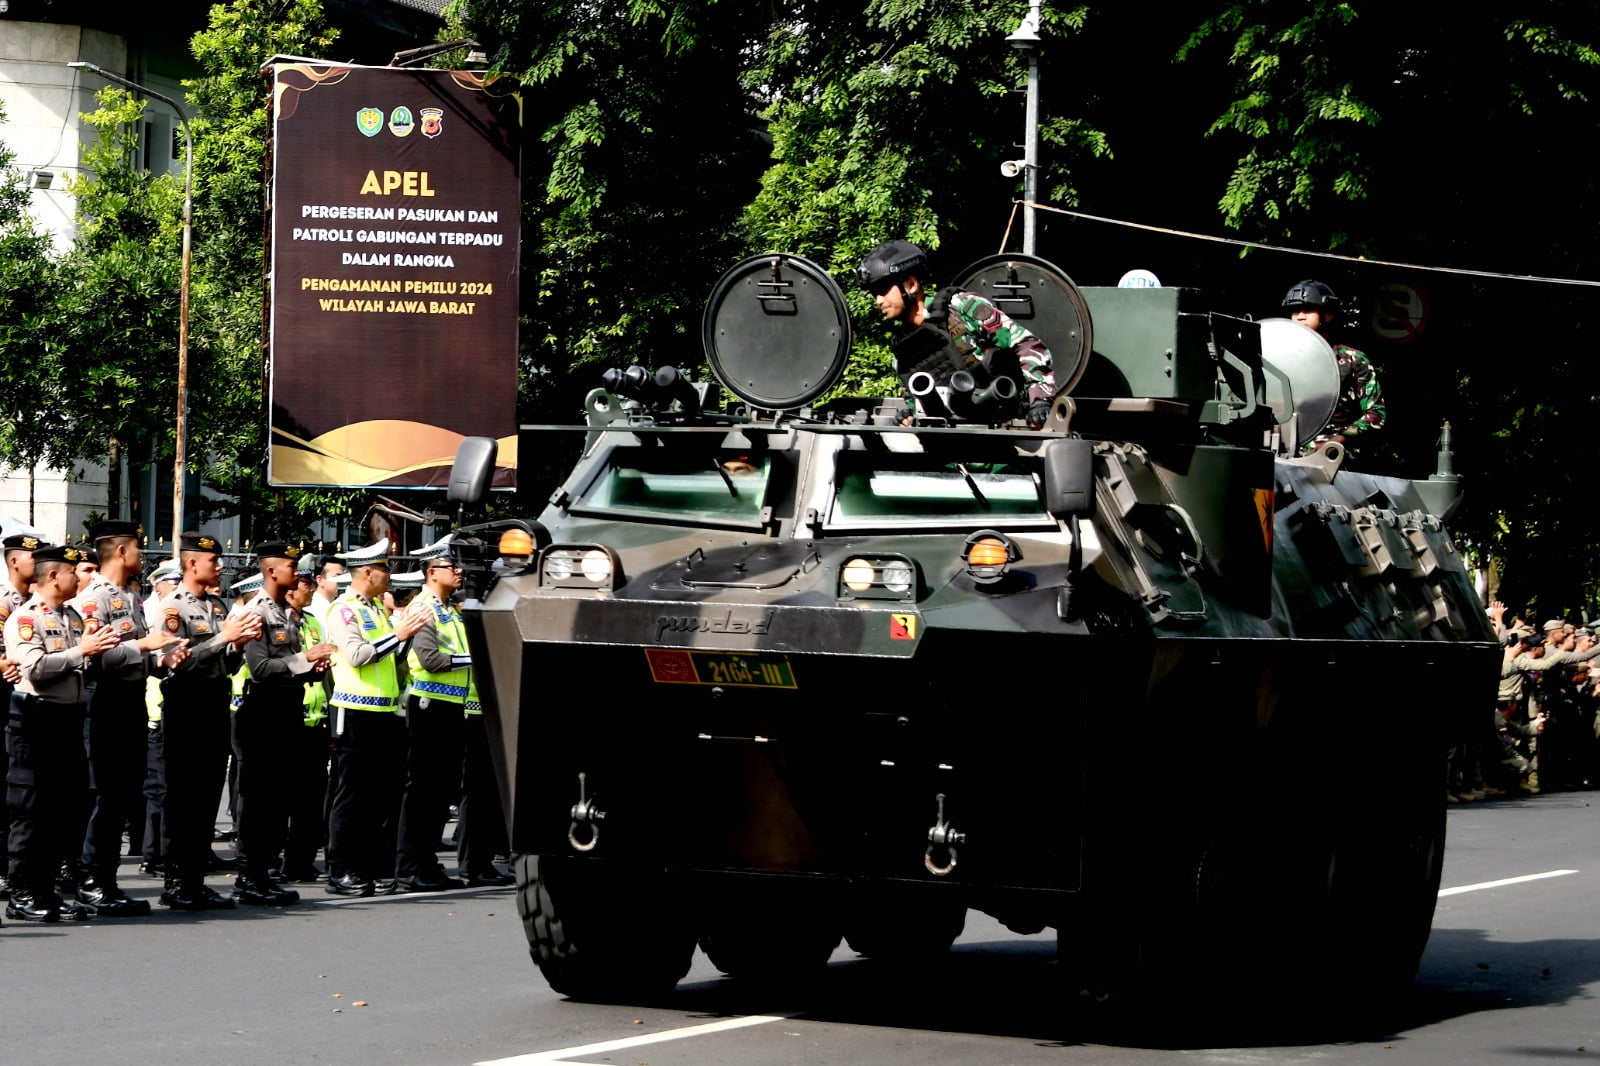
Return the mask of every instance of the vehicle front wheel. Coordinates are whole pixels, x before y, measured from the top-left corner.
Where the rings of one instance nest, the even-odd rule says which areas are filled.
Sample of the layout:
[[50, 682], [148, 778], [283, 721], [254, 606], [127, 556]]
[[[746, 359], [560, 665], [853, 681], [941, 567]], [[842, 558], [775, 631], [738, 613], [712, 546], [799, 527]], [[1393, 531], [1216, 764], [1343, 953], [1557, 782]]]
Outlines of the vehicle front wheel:
[[619, 1001], [656, 995], [670, 990], [689, 969], [696, 937], [668, 879], [660, 873], [602, 861], [551, 856], [521, 855], [514, 863], [518, 886], [517, 902], [533, 960], [553, 990], [576, 999]]

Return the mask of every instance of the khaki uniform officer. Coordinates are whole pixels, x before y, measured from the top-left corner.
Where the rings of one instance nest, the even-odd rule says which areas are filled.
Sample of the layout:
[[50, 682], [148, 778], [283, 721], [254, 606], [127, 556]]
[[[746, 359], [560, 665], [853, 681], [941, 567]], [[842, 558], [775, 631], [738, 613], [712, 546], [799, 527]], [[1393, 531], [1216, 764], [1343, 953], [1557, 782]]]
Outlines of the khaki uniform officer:
[[[18, 532], [4, 537], [3, 546], [6, 568], [4, 583], [0, 585], [0, 708], [9, 708], [10, 698], [15, 682], [21, 678], [15, 660], [7, 653], [3, 637], [3, 627], [9, 616], [29, 598], [34, 571], [32, 551], [44, 545], [37, 534]], [[4, 803], [0, 803], [0, 900], [10, 899], [10, 890], [6, 859], [10, 820], [9, 810]]]
[[6, 732], [8, 758], [7, 802], [13, 816], [9, 837], [11, 897], [6, 907], [7, 917], [43, 923], [92, 917], [91, 908], [64, 901], [55, 893], [54, 878], [62, 863], [82, 843], [80, 814], [89, 783], [83, 737], [87, 663], [118, 646], [117, 632], [106, 627], [87, 634], [82, 620], [67, 602], [77, 591], [76, 565], [83, 553], [66, 546], [41, 548], [33, 552], [36, 593], [7, 618], [4, 629], [6, 647], [21, 673], [11, 697]]
[[234, 716], [234, 757], [238, 772], [237, 814], [241, 868], [232, 895], [240, 904], [278, 906], [299, 902], [299, 893], [276, 886], [269, 874], [286, 842], [292, 782], [286, 775], [304, 718], [303, 709], [306, 686], [320, 681], [334, 647], [324, 642], [302, 649], [300, 631], [286, 598], [296, 583], [295, 564], [301, 550], [280, 540], [259, 545], [257, 553], [263, 583], [261, 591], [242, 608], [261, 618], [260, 635], [244, 644], [246, 678], [241, 702]]
[[221, 599], [207, 590], [220, 584], [220, 546], [215, 537], [187, 531], [180, 538], [181, 585], [161, 602], [162, 628], [188, 642], [190, 654], [163, 682], [161, 730], [166, 789], [161, 829], [166, 883], [159, 902], [176, 910], [232, 908], [235, 902], [204, 885], [204, 877], [212, 859], [211, 846], [230, 749], [230, 675], [242, 664], [241, 646], [261, 633], [260, 616], [247, 612], [229, 615]]
[[143, 791], [146, 768], [146, 681], [154, 652], [161, 667], [172, 668], [188, 654], [185, 643], [164, 629], [150, 630], [132, 584], [140, 572], [139, 529], [130, 521], [106, 521], [91, 530], [100, 559], [99, 570], [83, 582], [83, 567], [79, 565], [80, 591], [69, 603], [82, 619], [88, 634], [107, 627], [118, 635], [120, 643], [100, 657], [98, 677], [88, 702], [88, 727], [85, 734], [89, 763], [91, 805], [81, 843], [84, 875], [76, 892], [78, 901], [93, 907], [98, 915], [112, 917], [148, 915], [150, 902], [128, 898], [116, 883], [123, 825], [131, 815], [143, 822]]
[[406, 727], [400, 711], [407, 643], [426, 621], [422, 614], [402, 613], [393, 623], [381, 602], [389, 584], [388, 541], [386, 537], [370, 547], [339, 556], [351, 573], [351, 588], [330, 607], [326, 620], [326, 638], [338, 649], [333, 659], [334, 688], [329, 700], [334, 748], [329, 827], [327, 891], [334, 894], [369, 895], [398, 890], [394, 880], [399, 812], [405, 779]]

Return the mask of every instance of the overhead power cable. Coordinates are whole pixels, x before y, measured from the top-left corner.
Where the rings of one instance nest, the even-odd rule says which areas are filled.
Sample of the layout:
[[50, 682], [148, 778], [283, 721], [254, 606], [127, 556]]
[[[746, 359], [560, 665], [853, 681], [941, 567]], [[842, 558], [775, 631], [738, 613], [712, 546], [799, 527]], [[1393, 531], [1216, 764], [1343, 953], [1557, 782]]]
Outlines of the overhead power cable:
[[1385, 260], [1289, 247], [1186, 231], [1101, 216], [1041, 203], [1019, 200], [1014, 202], [1013, 218], [1017, 207], [1025, 206], [1086, 220], [1162, 234], [1249, 248], [1362, 264], [1476, 277], [1600, 288], [1600, 281], [1486, 271]]

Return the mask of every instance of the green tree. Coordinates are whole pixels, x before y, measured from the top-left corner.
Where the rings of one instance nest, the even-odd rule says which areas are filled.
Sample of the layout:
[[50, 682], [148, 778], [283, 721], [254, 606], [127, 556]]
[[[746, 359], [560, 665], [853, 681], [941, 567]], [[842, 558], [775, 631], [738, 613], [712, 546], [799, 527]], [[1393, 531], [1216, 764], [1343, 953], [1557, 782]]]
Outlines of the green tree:
[[320, 0], [234, 0], [212, 6], [207, 28], [194, 35], [190, 46], [205, 75], [184, 83], [198, 114], [193, 123], [196, 181], [191, 388], [206, 401], [192, 405], [191, 454], [199, 458], [206, 478], [218, 493], [211, 511], [240, 514], [249, 537], [300, 532], [326, 509], [323, 497], [293, 491], [269, 496], [265, 486], [266, 433], [263, 336], [266, 143], [270, 132], [269, 88], [259, 71], [274, 54], [323, 56], [338, 36], [327, 23]]
[[[887, 332], [869, 297], [848, 283], [855, 266], [872, 246], [902, 236], [936, 251], [945, 272], [1000, 250], [1022, 182], [998, 175], [999, 161], [1015, 155], [1024, 115], [1018, 91], [1025, 87], [1026, 63], [1003, 40], [1020, 22], [1025, 2], [933, 6], [900, 0], [872, 0], [862, 5], [791, 3], [774, 23], [744, 80], [761, 97], [773, 144], [773, 161], [744, 217], [751, 248], [791, 251], [817, 260], [844, 282], [862, 341], [841, 390], [875, 395], [899, 390], [886, 344]], [[1105, 136], [1081, 121], [1056, 114], [1044, 117], [1040, 137], [1054, 157], [1050, 195], [1071, 202], [1073, 164], [1108, 152]], [[1044, 31], [1059, 38], [1083, 28], [1086, 10], [1047, 11]]]
[[[57, 318], [53, 294], [58, 284], [48, 236], [37, 230], [28, 214], [29, 195], [24, 174], [12, 166], [15, 154], [0, 139], [0, 306], [5, 310], [0, 316], [0, 463], [30, 468], [45, 456], [55, 434], [63, 430], [50, 403], [48, 360], [41, 341], [52, 336]], [[0, 126], [4, 125], [4, 112], [0, 109]]]

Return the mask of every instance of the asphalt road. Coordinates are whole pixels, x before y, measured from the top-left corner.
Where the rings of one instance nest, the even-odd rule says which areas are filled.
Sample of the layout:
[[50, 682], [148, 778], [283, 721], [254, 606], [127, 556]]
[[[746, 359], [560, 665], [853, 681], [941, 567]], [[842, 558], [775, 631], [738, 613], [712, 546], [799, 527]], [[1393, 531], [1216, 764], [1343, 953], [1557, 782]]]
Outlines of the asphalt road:
[[[7, 922], [0, 935], [0, 1061], [10, 1064], [142, 1064], [226, 1066], [369, 1063], [455, 1066], [565, 1062], [660, 1066], [723, 1064], [1124, 1063], [1475, 1063], [1600, 1060], [1600, 824], [1585, 792], [1452, 808], [1444, 884], [1430, 944], [1414, 988], [1388, 1011], [1382, 1028], [1295, 1032], [1267, 1017], [1229, 1032], [1226, 1048], [1177, 1043], [1157, 1025], [1113, 1023], [1066, 993], [1056, 975], [1053, 936], [1019, 937], [975, 913], [947, 965], [909, 976], [886, 973], [842, 947], [820, 983], [800, 993], [753, 993], [721, 978], [701, 954], [675, 994], [647, 1007], [568, 1003], [549, 991], [530, 964], [509, 888], [350, 901], [308, 891], [306, 903], [286, 910], [154, 915], [147, 919], [46, 926]], [[125, 867], [124, 887], [153, 899], [160, 886]], [[1208, 982], [1205, 960], [1195, 960], [1195, 984]]]

